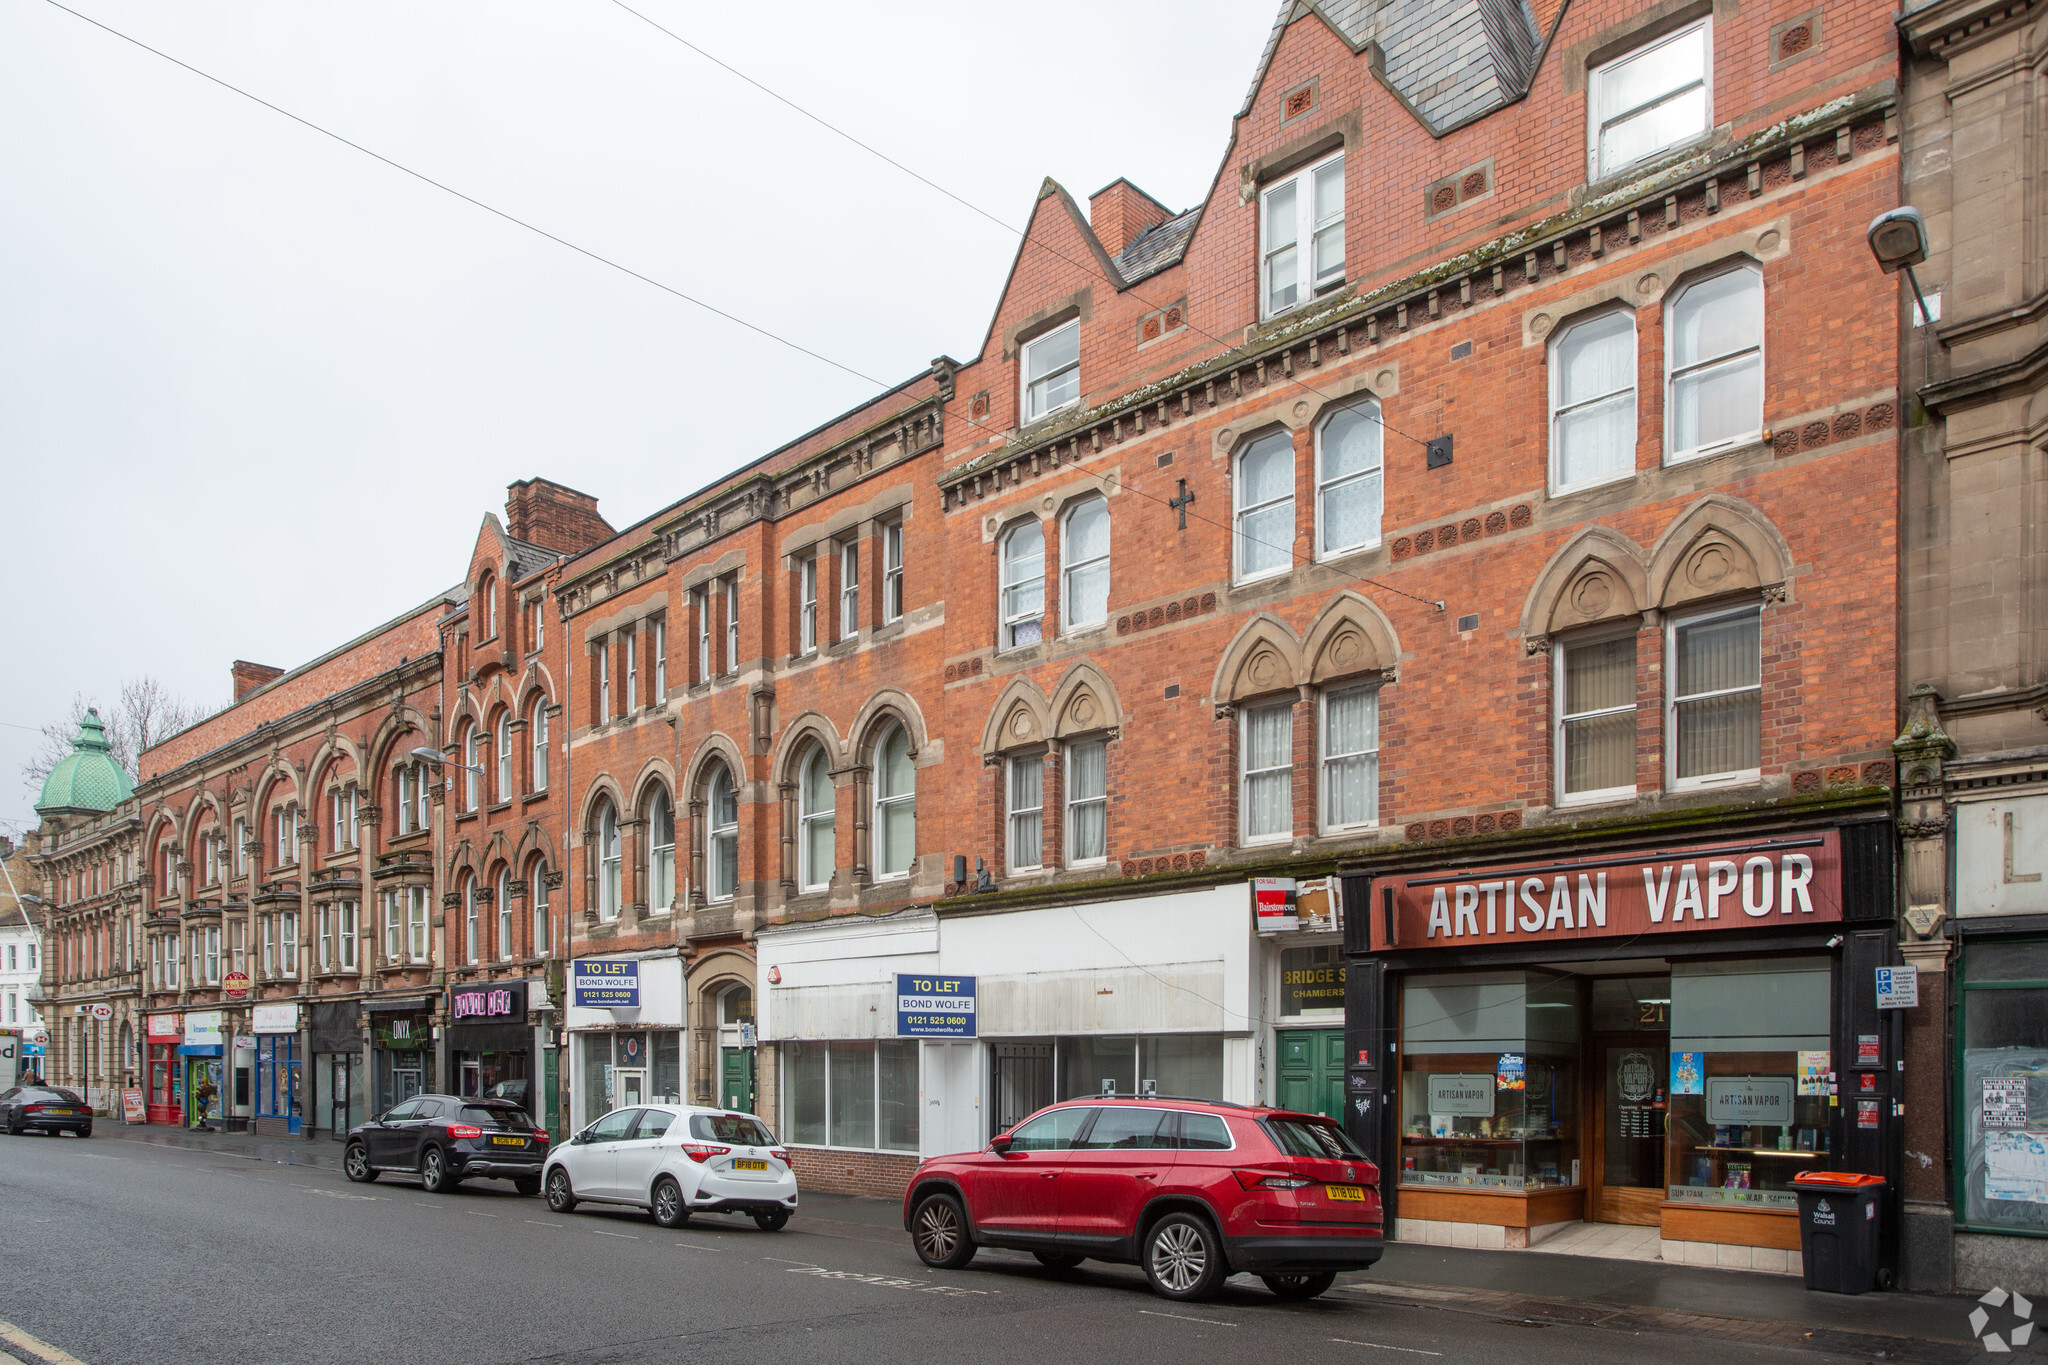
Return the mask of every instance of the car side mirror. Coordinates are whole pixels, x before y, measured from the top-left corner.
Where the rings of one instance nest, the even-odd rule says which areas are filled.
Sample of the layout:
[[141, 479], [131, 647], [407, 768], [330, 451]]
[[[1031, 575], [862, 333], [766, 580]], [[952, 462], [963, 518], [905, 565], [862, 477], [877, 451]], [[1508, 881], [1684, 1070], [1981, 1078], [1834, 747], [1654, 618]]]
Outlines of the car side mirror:
[[1006, 1155], [1010, 1150], [1014, 1140], [1009, 1134], [1002, 1134], [990, 1139], [990, 1149], [998, 1155]]

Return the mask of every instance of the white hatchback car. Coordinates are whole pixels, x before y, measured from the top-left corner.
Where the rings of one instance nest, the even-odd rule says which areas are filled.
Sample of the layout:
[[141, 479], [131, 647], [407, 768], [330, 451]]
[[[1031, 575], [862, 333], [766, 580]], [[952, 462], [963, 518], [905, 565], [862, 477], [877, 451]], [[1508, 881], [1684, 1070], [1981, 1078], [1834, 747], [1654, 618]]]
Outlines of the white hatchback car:
[[764, 1231], [780, 1231], [798, 1205], [798, 1188], [787, 1154], [759, 1117], [730, 1111], [677, 1105], [649, 1105], [613, 1110], [550, 1153], [543, 1174], [545, 1196], [552, 1211], [568, 1214], [581, 1201], [647, 1208], [661, 1227], [679, 1227], [694, 1213], [736, 1213], [751, 1216]]

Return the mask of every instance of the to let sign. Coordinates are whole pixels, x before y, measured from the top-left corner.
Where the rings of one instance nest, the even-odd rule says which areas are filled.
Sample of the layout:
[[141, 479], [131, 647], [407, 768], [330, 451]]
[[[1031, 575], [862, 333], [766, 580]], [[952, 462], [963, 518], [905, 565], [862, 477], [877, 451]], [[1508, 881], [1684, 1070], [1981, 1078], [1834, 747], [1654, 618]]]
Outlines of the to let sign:
[[976, 997], [976, 978], [913, 974], [897, 974], [897, 1037], [977, 1037]]
[[1533, 942], [1755, 928], [1776, 924], [1837, 922], [1842, 918], [1839, 835], [1833, 830], [1809, 835], [1630, 856], [1593, 858], [1381, 880], [1377, 887], [1393, 891], [1391, 911], [1372, 916], [1372, 948], [1421, 948], [1496, 942]]
[[572, 1005], [582, 1008], [636, 1008], [640, 1007], [639, 961], [633, 960], [584, 959], [573, 963], [572, 988]]

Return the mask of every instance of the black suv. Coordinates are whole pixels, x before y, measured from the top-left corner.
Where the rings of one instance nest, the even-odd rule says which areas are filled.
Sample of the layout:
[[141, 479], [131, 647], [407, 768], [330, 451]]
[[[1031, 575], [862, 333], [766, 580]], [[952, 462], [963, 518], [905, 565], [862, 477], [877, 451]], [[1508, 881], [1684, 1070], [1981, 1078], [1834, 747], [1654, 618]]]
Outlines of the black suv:
[[381, 1173], [418, 1174], [425, 1190], [436, 1193], [451, 1191], [464, 1178], [512, 1179], [520, 1195], [533, 1196], [540, 1192], [542, 1167], [548, 1152], [549, 1136], [515, 1103], [496, 1099], [425, 1095], [404, 1101], [380, 1117], [349, 1132], [342, 1167], [350, 1181], [371, 1182]]
[[0, 1094], [0, 1124], [9, 1135], [18, 1135], [26, 1131], [40, 1131], [54, 1135], [68, 1131], [82, 1137], [91, 1137], [94, 1110], [85, 1100], [70, 1090], [39, 1085], [13, 1087]]

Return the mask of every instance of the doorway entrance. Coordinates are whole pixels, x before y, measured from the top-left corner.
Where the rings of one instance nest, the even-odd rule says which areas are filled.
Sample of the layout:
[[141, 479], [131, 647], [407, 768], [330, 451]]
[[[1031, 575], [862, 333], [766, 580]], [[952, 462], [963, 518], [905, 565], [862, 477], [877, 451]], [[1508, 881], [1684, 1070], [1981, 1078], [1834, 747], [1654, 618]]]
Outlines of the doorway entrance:
[[1276, 1101], [1279, 1108], [1321, 1114], [1341, 1123], [1344, 1117], [1344, 1033], [1342, 1029], [1323, 1030], [1292, 1030], [1279, 1033], [1277, 1042]]
[[1667, 1197], [1665, 1162], [1668, 1105], [1670, 977], [1666, 976], [1596, 978], [1592, 985], [1586, 1076], [1593, 1091], [1586, 1109], [1592, 1158], [1587, 1194], [1587, 1221], [1652, 1226], [1660, 1222], [1660, 1207]]
[[353, 1058], [350, 1053], [330, 1054], [326, 1077], [329, 1106], [328, 1126], [331, 1137], [342, 1139], [354, 1127], [352, 1105]]
[[613, 1107], [617, 1109], [638, 1106], [646, 1103], [648, 1074], [645, 1068], [616, 1068], [613, 1073], [614, 1089]]

